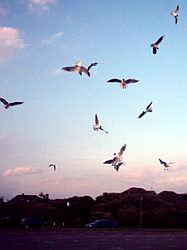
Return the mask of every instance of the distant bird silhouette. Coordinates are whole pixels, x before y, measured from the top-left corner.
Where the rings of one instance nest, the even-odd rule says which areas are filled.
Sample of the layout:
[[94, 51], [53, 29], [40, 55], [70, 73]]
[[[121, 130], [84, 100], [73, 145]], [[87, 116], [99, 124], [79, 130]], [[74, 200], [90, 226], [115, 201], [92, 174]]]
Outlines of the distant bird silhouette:
[[127, 85], [131, 83], [135, 83], [139, 82], [139, 80], [133, 79], [126, 79], [128, 80], [122, 79], [114, 78], [109, 80], [106, 82], [111, 83], [120, 83], [121, 88], [123, 88], [123, 89], [127, 87]]
[[99, 129], [105, 132], [105, 133], [109, 133], [103, 129], [99, 122], [99, 120], [96, 112], [95, 117], [95, 124], [93, 125], [93, 129], [96, 131], [100, 130]]
[[61, 70], [67, 71], [70, 72], [76, 72], [80, 74], [81, 76], [83, 72], [84, 73], [88, 76], [90, 77], [90, 71], [91, 67], [95, 66], [99, 63], [95, 62], [95, 63], [91, 63], [88, 67], [89, 68], [86, 68], [79, 63], [73, 66], [70, 66], [61, 68]]
[[177, 5], [176, 9], [170, 13], [175, 19], [175, 24], [179, 23], [178, 22], [179, 16], [179, 5]]
[[54, 164], [50, 164], [49, 167], [53, 167], [54, 169], [55, 172], [56, 170], [56, 165]]
[[146, 110], [141, 113], [138, 117], [139, 118], [140, 118], [146, 114], [148, 112], [152, 112], [152, 107], [151, 109], [152, 101], [146, 108]]
[[168, 170], [168, 168], [171, 167], [169, 166], [175, 162], [170, 162], [169, 164], [164, 161], [163, 162], [160, 158], [159, 160], [160, 164], [164, 165], [165, 169], [164, 167], [164, 170]]
[[156, 54], [158, 49], [159, 49], [159, 45], [163, 39], [164, 37], [164, 35], [160, 37], [156, 42], [151, 44], [151, 46], [153, 49], [153, 54]]
[[12, 106], [20, 105], [24, 103], [25, 102], [9, 102], [3, 98], [0, 98], [0, 101], [4, 104], [4, 108], [7, 109]]
[[127, 145], [125, 143], [121, 148], [119, 152], [116, 154], [115, 152], [114, 155], [113, 159], [109, 160], [107, 160], [104, 162], [102, 163], [107, 164], [111, 164], [111, 165], [115, 167], [113, 168], [117, 171], [118, 171], [120, 166], [125, 163], [122, 162], [122, 155], [125, 150]]

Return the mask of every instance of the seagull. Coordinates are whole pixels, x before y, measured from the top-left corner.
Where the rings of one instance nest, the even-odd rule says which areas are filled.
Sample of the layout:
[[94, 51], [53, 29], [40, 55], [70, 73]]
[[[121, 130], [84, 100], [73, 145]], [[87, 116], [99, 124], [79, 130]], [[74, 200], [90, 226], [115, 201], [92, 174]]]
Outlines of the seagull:
[[80, 64], [82, 63], [77, 63], [76, 65], [72, 66], [64, 67], [60, 69], [66, 71], [71, 72], [76, 72], [80, 74], [81, 76], [83, 72], [84, 73], [90, 77], [90, 71], [91, 67], [95, 66], [99, 63], [95, 62], [93, 63], [92, 63], [87, 67], [89, 68], [85, 68], [85, 67]]
[[95, 117], [95, 124], [93, 125], [93, 129], [96, 131], [100, 130], [99, 129], [105, 132], [105, 133], [109, 133], [103, 129], [99, 122], [99, 120], [96, 112]]
[[107, 160], [102, 164], [113, 164], [111, 165], [115, 167], [113, 168], [117, 171], [118, 171], [120, 166], [125, 163], [122, 162], [122, 155], [125, 150], [127, 145], [125, 143], [121, 148], [119, 152], [116, 154], [115, 152], [114, 155], [113, 159]]
[[179, 17], [179, 5], [177, 5], [176, 10], [171, 12], [170, 14], [173, 16], [174, 16], [175, 20], [175, 24], [177, 24]]
[[55, 172], [56, 170], [56, 165], [52, 164], [50, 164], [49, 167], [53, 167], [54, 169]]
[[171, 166], [169, 165], [174, 163], [175, 162], [170, 162], [169, 164], [164, 161], [163, 161], [160, 159], [159, 158], [160, 164], [163, 164], [165, 168], [163, 169], [165, 170], [169, 170], [167, 169]]
[[128, 86], [126, 85], [132, 83], [136, 83], [140, 80], [133, 79], [129, 79], [125, 80], [126, 79], [121, 79], [113, 78], [115, 79], [111, 79], [106, 82], [111, 83], [116, 83], [114, 82], [120, 83], [120, 87], [124, 89], [125, 88]]
[[158, 49], [159, 49], [159, 45], [163, 39], [164, 37], [164, 35], [160, 37], [155, 43], [151, 44], [151, 46], [153, 49], [153, 54], [156, 54]]
[[140, 118], [146, 114], [148, 112], [152, 112], [152, 108], [150, 106], [152, 105], [152, 101], [146, 108], [146, 110], [141, 113], [138, 117], [139, 118]]
[[25, 102], [9, 102], [3, 98], [0, 98], [0, 101], [4, 104], [4, 108], [7, 109], [11, 106], [20, 105], [24, 103]]

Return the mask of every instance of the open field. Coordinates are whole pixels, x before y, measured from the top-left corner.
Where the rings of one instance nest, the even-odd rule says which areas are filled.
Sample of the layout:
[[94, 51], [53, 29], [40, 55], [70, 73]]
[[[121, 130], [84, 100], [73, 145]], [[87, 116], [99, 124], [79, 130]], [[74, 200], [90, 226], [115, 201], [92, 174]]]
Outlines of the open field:
[[173, 231], [164, 230], [158, 231], [154, 230], [136, 231], [132, 230], [128, 231], [124, 230], [85, 230], [75, 229], [71, 230], [67, 230], [57, 231], [49, 231], [51, 232], [43, 231], [10, 231], [0, 232], [0, 245], [1, 250], [29, 250], [33, 249], [48, 250], [54, 249], [73, 250], [98, 250], [102, 249], [113, 250], [125, 250], [123, 249], [132, 250], [140, 249], [163, 250], [172, 249], [187, 250], [187, 231]]

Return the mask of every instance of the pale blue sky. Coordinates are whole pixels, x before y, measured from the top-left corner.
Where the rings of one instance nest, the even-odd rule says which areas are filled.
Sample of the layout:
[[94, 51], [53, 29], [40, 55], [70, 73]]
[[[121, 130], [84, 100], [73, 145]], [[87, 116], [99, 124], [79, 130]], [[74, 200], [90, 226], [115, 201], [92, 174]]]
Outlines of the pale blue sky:
[[[8, 199], [19, 193], [39, 194], [41, 191], [48, 194], [53, 198], [61, 198], [76, 195], [89, 195], [94, 197], [105, 192], [121, 192], [129, 187], [137, 186], [158, 191], [165, 190], [172, 190], [178, 192], [186, 192], [187, 174], [187, 161], [186, 157], [187, 137], [186, 129], [187, 97], [186, 45], [187, 41], [187, 1], [163, 0], [98, 0], [94, 1], [82, 0], [16, 0], [4, 1], [0, 0], [0, 80], [1, 96], [10, 101], [24, 101], [23, 105], [5, 110], [1, 103], [0, 110], [1, 119], [0, 144], [0, 194]], [[93, 62], [98, 62], [97, 66], [92, 68], [90, 78], [85, 75], [60, 71], [61, 67], [73, 65], [80, 60], [86, 66]], [[117, 172], [110, 166], [103, 165], [103, 161], [111, 158], [114, 152], [118, 151], [125, 142], [128, 146], [122, 157], [126, 164]], [[130, 85], [124, 91], [117, 85], [109, 85], [106, 81], [112, 78], [133, 78], [140, 79], [139, 83]], [[93, 131], [94, 116], [97, 112], [104, 129], [108, 130], [109, 134]], [[156, 55], [152, 54], [150, 44], [156, 41], [163, 34], [164, 38]], [[176, 162], [171, 167], [170, 171], [163, 171], [163, 167], [159, 164], [158, 157], [168, 162]], [[136, 118], [152, 100], [153, 111], [140, 119]], [[176, 8], [180, 4], [179, 22], [175, 26], [174, 19], [169, 13]], [[57, 164], [57, 172], [53, 171], [47, 166], [51, 163]]]

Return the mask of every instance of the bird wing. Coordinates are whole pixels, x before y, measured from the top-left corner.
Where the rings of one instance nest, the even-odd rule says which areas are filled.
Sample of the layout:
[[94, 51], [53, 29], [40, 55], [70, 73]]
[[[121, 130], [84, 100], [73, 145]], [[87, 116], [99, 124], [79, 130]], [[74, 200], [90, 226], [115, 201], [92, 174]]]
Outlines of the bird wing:
[[24, 103], [25, 102], [13, 102], [9, 104], [11, 106], [20, 105]]
[[176, 16], [175, 16], [175, 23], [176, 25], [178, 21], [178, 17]]
[[152, 101], [146, 108], [146, 110], [148, 110], [152, 104]]
[[89, 72], [85, 67], [81, 66], [80, 73], [81, 75], [83, 71], [86, 75], [90, 76], [90, 73]]
[[157, 45], [163, 40], [164, 36], [164, 35], [160, 37], [155, 43]]
[[165, 162], [160, 159], [159, 160], [161, 164], [166, 164], [166, 162]]
[[49, 167], [54, 167], [54, 172], [56, 169], [56, 165], [52, 164], [50, 164]]
[[99, 125], [99, 120], [97, 114], [95, 114], [95, 124], [98, 125]]
[[161, 159], [160, 158], [159, 161], [162, 165], [163, 163]]
[[102, 163], [105, 164], [111, 164], [115, 161], [112, 159], [111, 160], [107, 160], [104, 162]]
[[111, 79], [107, 81], [107, 82], [111, 83], [116, 82], [120, 83], [122, 81], [120, 79], [114, 78], [115, 79]]
[[156, 54], [157, 52], [157, 50], [154, 46], [153, 48], [153, 54]]
[[94, 63], [92, 63], [88, 66], [87, 71], [89, 71], [91, 67], [95, 66], [99, 63], [96, 62]]
[[4, 98], [0, 98], [0, 101], [5, 105], [9, 104]]
[[114, 165], [114, 168], [117, 172], [119, 169], [119, 167], [124, 163], [122, 162], [118, 162], [118, 163]]
[[78, 66], [76, 65], [74, 66], [69, 66], [61, 68], [61, 70], [64, 70], [69, 72], [73, 72], [77, 70]]
[[146, 112], [144, 111], [137, 117], [139, 118], [143, 117], [142, 116], [146, 114]]
[[177, 5], [175, 12], [179, 12], [179, 5]]
[[120, 165], [114, 165], [114, 168], [117, 172], [119, 169]]
[[135, 83], [139, 81], [140, 80], [132, 79], [128, 79], [124, 82], [126, 82], [126, 84], [133, 83]]
[[99, 129], [105, 132], [105, 133], [109, 133], [109, 132], [105, 130], [101, 127]]
[[118, 154], [119, 155], [121, 156], [126, 148], [126, 144], [124, 144], [121, 148]]

